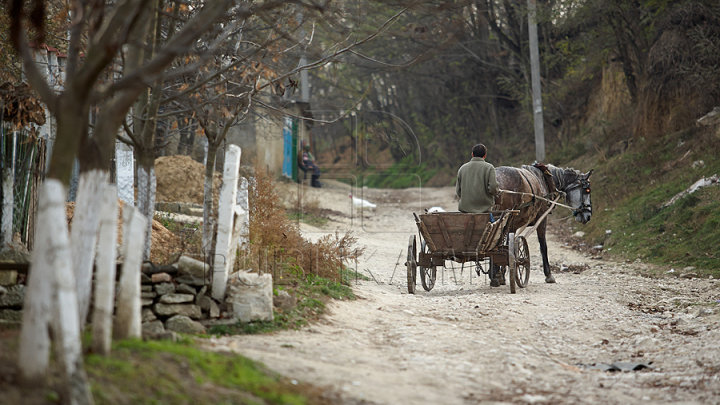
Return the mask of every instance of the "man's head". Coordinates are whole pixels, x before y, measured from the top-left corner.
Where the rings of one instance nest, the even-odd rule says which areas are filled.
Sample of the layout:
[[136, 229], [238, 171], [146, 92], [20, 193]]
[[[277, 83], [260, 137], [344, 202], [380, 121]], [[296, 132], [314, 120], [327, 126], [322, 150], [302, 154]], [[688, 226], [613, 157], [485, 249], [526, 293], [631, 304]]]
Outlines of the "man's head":
[[479, 157], [483, 158], [485, 157], [487, 152], [487, 148], [482, 144], [476, 144], [473, 148], [472, 152], [472, 156], [475, 157]]

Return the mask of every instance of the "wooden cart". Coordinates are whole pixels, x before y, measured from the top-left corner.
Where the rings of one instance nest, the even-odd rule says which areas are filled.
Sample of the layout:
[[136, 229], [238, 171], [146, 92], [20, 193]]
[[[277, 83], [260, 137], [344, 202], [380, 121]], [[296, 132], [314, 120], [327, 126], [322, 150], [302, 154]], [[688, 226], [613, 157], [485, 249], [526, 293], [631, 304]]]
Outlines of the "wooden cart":
[[511, 294], [516, 292], [516, 286], [523, 288], [527, 286], [529, 278], [530, 258], [526, 239], [510, 231], [511, 217], [520, 211], [514, 210], [507, 210], [492, 213], [493, 223], [490, 213], [475, 214], [454, 212], [448, 212], [414, 215], [419, 233], [419, 251], [415, 234], [409, 238], [407, 265], [408, 293], [414, 294], [418, 269], [423, 288], [428, 291], [434, 288], [438, 266], [445, 266], [445, 261], [450, 260], [460, 263], [474, 262], [478, 269], [482, 269], [481, 262], [488, 257], [490, 261], [489, 271], [492, 280], [496, 266], [500, 266], [500, 270], [509, 272]]

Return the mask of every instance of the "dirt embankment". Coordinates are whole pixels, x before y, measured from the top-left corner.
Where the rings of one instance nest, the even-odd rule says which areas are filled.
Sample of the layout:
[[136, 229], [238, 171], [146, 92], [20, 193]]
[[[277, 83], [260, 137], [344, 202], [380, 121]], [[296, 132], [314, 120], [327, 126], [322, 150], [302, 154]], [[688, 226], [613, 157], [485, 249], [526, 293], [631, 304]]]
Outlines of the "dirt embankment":
[[[220, 350], [231, 349], [258, 360], [293, 379], [334, 387], [352, 403], [403, 404], [465, 404], [489, 403], [548, 404], [626, 404], [630, 403], [689, 404], [720, 403], [720, 329], [717, 303], [720, 298], [719, 280], [638, 277], [643, 263], [617, 263], [578, 252], [550, 234], [549, 242], [550, 262], [555, 268], [575, 270], [555, 273], [557, 284], [544, 284], [537, 240], [530, 238], [531, 277], [529, 286], [511, 295], [507, 286], [491, 288], [486, 276], [477, 277], [473, 269], [448, 262], [446, 269], [439, 269], [436, 287], [431, 291], [407, 295], [405, 262], [409, 237], [417, 233], [412, 214], [437, 204], [448, 210], [456, 210], [452, 189], [358, 190], [327, 180], [323, 189], [300, 188], [288, 183], [287, 189], [336, 213], [324, 230], [302, 225], [305, 235], [314, 239], [335, 229], [352, 230], [367, 249], [356, 268], [371, 281], [358, 281], [355, 288], [360, 300], [335, 302], [326, 321], [300, 330], [261, 336], [243, 336], [209, 339], [206, 346]], [[621, 361], [651, 366], [640, 371], [606, 372], [587, 367], [596, 363], [610, 364]], [[376, 210], [360, 213], [352, 209], [347, 192], [379, 204]]]

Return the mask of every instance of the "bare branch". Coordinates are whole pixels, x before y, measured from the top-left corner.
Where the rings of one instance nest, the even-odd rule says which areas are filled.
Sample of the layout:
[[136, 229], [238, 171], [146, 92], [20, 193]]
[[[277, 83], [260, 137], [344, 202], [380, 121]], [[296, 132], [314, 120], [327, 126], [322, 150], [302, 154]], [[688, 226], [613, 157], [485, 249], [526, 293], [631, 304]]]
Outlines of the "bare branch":
[[333, 120], [322, 120], [295, 115], [279, 109], [270, 105], [259, 100], [255, 99], [255, 102], [264, 107], [268, 109], [291, 117], [300, 119], [304, 121], [328, 124], [334, 123], [345, 117], [355, 109], [361, 102], [371, 89], [372, 83], [371, 83], [366, 90], [362, 97], [350, 108], [343, 113], [337, 118]]

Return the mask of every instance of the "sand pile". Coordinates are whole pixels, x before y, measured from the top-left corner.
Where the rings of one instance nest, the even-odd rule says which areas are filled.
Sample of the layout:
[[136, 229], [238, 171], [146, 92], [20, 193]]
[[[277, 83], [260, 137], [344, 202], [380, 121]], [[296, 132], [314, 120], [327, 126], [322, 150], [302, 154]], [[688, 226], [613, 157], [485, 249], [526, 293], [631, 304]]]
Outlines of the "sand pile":
[[[157, 158], [155, 162], [156, 178], [157, 183], [156, 196], [156, 202], [186, 202], [190, 203], [203, 204], [204, 181], [205, 173], [205, 166], [201, 163], [197, 162], [188, 156], [177, 155]], [[214, 193], [214, 207], [218, 207], [218, 199], [222, 176], [217, 170], [214, 175], [213, 195]]]
[[[175, 252], [179, 252], [182, 248], [182, 239], [166, 228], [158, 220], [153, 220], [152, 229], [152, 243], [150, 260], [154, 263], [159, 264], [165, 264]], [[118, 218], [118, 224], [117, 241], [119, 247], [122, 243], [123, 225], [122, 221], [123, 205], [123, 200], [118, 200], [119, 207]], [[66, 212], [69, 228], [71, 228], [74, 215], [75, 203], [71, 202], [66, 203]]]

